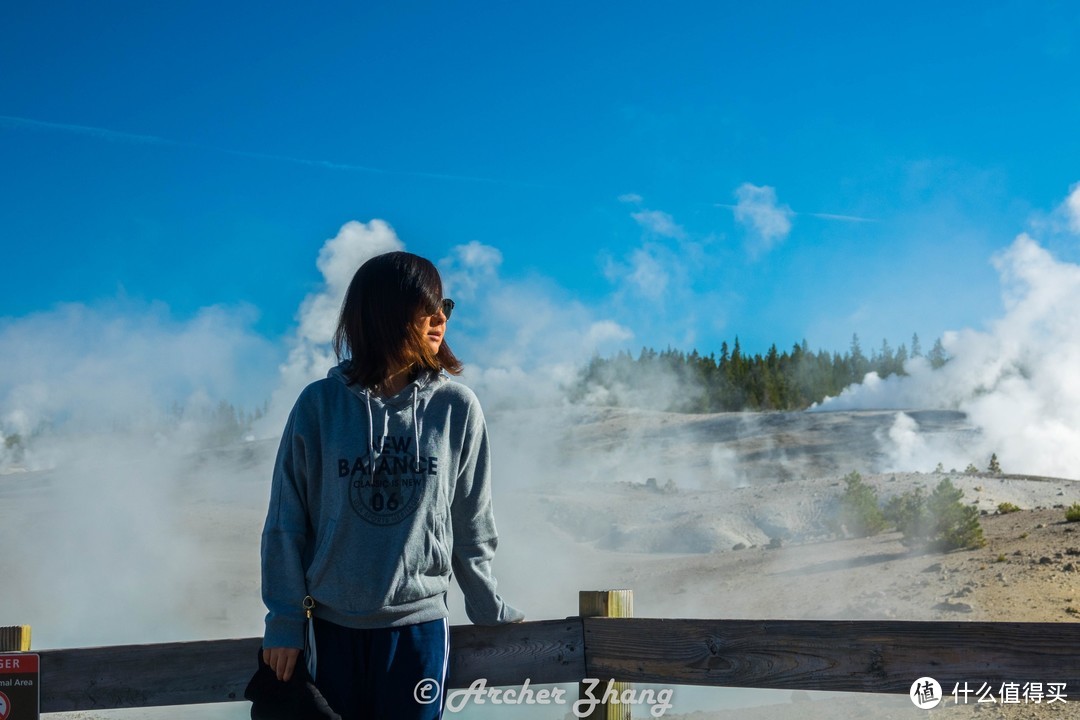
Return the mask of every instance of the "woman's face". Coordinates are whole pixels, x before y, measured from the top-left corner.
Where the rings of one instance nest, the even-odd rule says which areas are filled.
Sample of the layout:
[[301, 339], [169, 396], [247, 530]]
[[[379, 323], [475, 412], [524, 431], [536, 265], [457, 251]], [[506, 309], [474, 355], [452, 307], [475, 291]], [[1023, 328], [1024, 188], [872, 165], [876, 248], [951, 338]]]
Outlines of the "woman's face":
[[417, 327], [428, 343], [433, 354], [437, 354], [442, 344], [446, 326], [447, 318], [441, 307], [433, 314], [420, 314], [415, 322]]

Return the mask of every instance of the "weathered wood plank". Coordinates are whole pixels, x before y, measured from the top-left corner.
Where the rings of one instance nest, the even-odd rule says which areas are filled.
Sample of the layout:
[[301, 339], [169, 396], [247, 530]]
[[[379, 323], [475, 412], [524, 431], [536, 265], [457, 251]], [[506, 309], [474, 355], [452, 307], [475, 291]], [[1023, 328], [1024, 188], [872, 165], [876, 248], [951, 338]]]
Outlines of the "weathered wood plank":
[[468, 687], [475, 679], [485, 678], [489, 686], [508, 685], [520, 685], [528, 677], [532, 685], [575, 682], [584, 677], [585, 663], [582, 622], [580, 618], [571, 617], [564, 620], [528, 622], [494, 627], [456, 626], [451, 629], [451, 659], [449, 664], [447, 685], [452, 688]]
[[243, 691], [256, 668], [256, 656], [262, 638], [239, 639], [146, 645], [135, 645], [38, 651], [41, 658], [41, 712], [162, 706], [236, 701], [243, 699]]
[[948, 693], [956, 683], [989, 683], [996, 691], [1003, 682], [1065, 682], [1071, 690], [1080, 687], [1080, 623], [914, 622], [895, 621], [689, 620], [584, 618], [587, 676], [652, 683], [907, 694], [914, 680], [924, 675], [937, 679]]
[[[41, 711], [49, 712], [242, 701], [244, 688], [255, 670], [260, 638], [54, 650], [41, 650]], [[476, 678], [486, 678], [491, 686], [520, 684], [527, 676], [535, 684], [578, 681], [584, 674], [584, 655], [581, 620], [573, 619], [533, 622], [496, 627], [452, 626], [448, 687], [466, 687]]]
[[[1070, 691], [1080, 687], [1080, 623], [1010, 623], [831, 621], [679, 620], [617, 618], [571, 618], [489, 628], [469, 626], [453, 627], [449, 688], [467, 687], [474, 679], [485, 678], [490, 686], [568, 682], [587, 677], [635, 682], [895, 693], [907, 693], [913, 680], [924, 675], [936, 678], [948, 693], [954, 683], [999, 685], [1004, 682], [1065, 683]], [[42, 712], [239, 701], [253, 669], [260, 638], [40, 651]]]

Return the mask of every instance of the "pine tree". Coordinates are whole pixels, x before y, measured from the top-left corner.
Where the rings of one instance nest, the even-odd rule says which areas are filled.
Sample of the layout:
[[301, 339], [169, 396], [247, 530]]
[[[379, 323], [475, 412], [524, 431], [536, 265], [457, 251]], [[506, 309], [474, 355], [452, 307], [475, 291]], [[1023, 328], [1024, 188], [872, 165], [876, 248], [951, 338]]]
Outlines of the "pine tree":
[[865, 376], [869, 371], [870, 362], [862, 352], [861, 345], [857, 334], [853, 334], [850, 352], [850, 383], [854, 383], [861, 382]]
[[880, 377], [885, 377], [893, 373], [894, 355], [892, 349], [888, 343], [887, 340], [883, 339], [881, 348], [878, 355], [875, 369]]
[[937, 369], [945, 365], [948, 360], [948, 356], [939, 337], [935, 342], [929, 354], [928, 358], [932, 368]]
[[906, 375], [905, 365], [908, 358], [908, 352], [905, 345], [901, 344], [898, 348], [895, 355], [893, 372], [900, 375]]
[[922, 357], [922, 353], [920, 341], [917, 333], [913, 333], [911, 344], [911, 349], [910, 356], [913, 358]]
[[946, 478], [941, 481], [928, 499], [927, 505], [934, 522], [935, 533], [932, 539], [944, 550], [982, 547], [985, 543], [982, 529], [979, 523], [979, 512], [976, 507], [962, 503], [963, 491], [957, 488]]

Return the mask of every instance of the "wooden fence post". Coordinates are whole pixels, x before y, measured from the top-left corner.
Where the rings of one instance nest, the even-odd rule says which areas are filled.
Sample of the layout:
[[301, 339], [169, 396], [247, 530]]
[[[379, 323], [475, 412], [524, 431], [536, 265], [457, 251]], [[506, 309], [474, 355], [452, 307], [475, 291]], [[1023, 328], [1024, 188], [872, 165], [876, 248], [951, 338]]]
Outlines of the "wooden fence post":
[[28, 652], [30, 649], [31, 633], [31, 626], [27, 625], [21, 625], [19, 626], [12, 626], [0, 627], [0, 652]]
[[[579, 616], [584, 617], [633, 618], [633, 590], [607, 590], [605, 591], [579, 591]], [[590, 720], [631, 720], [631, 705], [615, 702], [599, 702], [586, 717]], [[608, 690], [610, 678], [589, 678], [600, 682], [595, 684], [579, 683], [579, 700], [601, 699]], [[631, 684], [624, 682], [611, 682], [610, 687], [616, 697], [621, 696], [623, 691], [631, 688]], [[588, 650], [586, 646], [586, 667], [588, 667]]]

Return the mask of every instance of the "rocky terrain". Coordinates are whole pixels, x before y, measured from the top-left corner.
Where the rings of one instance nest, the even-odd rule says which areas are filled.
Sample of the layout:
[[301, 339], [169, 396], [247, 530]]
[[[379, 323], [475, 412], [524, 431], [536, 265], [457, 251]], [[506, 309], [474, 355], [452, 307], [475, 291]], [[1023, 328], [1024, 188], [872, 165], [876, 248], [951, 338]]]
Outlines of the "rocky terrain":
[[[965, 620], [1080, 622], [1080, 523], [1064, 523], [1064, 507], [1080, 500], [1080, 483], [1076, 479], [1027, 477], [1006, 466], [1006, 476], [935, 467], [934, 458], [906, 466], [890, 454], [888, 436], [898, 420], [896, 412], [730, 414], [699, 416], [607, 409], [572, 412], [491, 412], [500, 547], [495, 566], [501, 592], [533, 620], [574, 615], [579, 589], [630, 588], [637, 617]], [[111, 465], [100, 455], [78, 467], [0, 475], [0, 544], [11, 551], [0, 555], [2, 623], [33, 623], [36, 648], [248, 636], [261, 633], [258, 546], [275, 443], [269, 440], [171, 459], [163, 449]], [[854, 539], [824, 522], [853, 470], [884, 499], [921, 486], [928, 491], [946, 477], [964, 493], [963, 500], [979, 509], [986, 546], [942, 554], [910, 549], [895, 531]], [[678, 688], [668, 717], [698, 720], [738, 718], [902, 718], [924, 715], [905, 697]], [[960, 718], [1080, 717], [1080, 686], [1066, 705], [941, 707], [928, 713]], [[959, 446], [978, 433], [959, 412], [912, 412], [922, 439]], [[247, 705], [61, 714], [60, 718], [246, 718]], [[467, 623], [459, 594], [451, 594], [452, 623]], [[472, 707], [456, 716], [483, 720], [497, 716]], [[558, 719], [523, 708], [512, 717]], [[1006, 501], [1021, 510], [998, 515]]]

